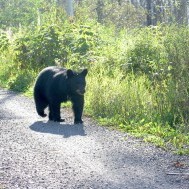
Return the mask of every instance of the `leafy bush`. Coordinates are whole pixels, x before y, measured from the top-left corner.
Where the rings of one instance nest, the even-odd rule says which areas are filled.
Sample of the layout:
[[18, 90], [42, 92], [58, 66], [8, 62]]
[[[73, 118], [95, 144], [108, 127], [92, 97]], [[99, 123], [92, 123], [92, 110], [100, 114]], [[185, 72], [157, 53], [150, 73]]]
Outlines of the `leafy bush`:
[[25, 70], [20, 72], [15, 73], [12, 77], [10, 77], [7, 83], [8, 88], [12, 90], [14, 90], [20, 92], [26, 92], [31, 84], [33, 84], [34, 76], [31, 72], [30, 74], [31, 71], [27, 71]]
[[20, 36], [16, 39], [15, 49], [16, 53], [16, 61], [20, 63], [21, 68], [41, 68], [46, 66], [53, 65], [55, 64], [55, 60], [61, 57], [59, 40], [58, 33], [58, 28], [55, 26], [45, 26], [43, 27], [42, 27], [38, 30], [32, 33], [31, 32], [25, 33]]
[[9, 46], [9, 41], [7, 36], [5, 32], [0, 32], [0, 52], [7, 50]]
[[65, 30], [60, 37], [61, 43], [61, 49], [62, 53], [63, 51], [65, 52], [63, 58], [62, 56], [62, 60], [63, 64], [68, 64], [68, 65], [76, 68], [89, 66], [89, 60], [91, 57], [95, 52], [96, 47], [99, 45], [101, 40], [99, 35], [95, 28], [93, 23], [92, 23], [88, 25], [72, 25], [66, 28]]
[[134, 121], [136, 123], [144, 118], [145, 114], [145, 122], [148, 122], [152, 120], [153, 110], [152, 112], [153, 104], [151, 94], [150, 95], [149, 83], [145, 75], [138, 78], [131, 74], [124, 76], [123, 73], [118, 70], [114, 77], [109, 77], [102, 72], [98, 74], [93, 70], [94, 74], [90, 75], [88, 83], [90, 83], [87, 101], [88, 101], [90, 110], [93, 114], [102, 118], [113, 120], [115, 121], [116, 125], [121, 123], [126, 124], [130, 124]]
[[144, 73], [148, 75], [152, 75], [153, 73], [157, 73], [166, 68], [168, 62], [167, 55], [167, 54], [163, 52], [165, 51], [163, 43], [165, 35], [164, 37], [161, 30], [161, 27], [148, 27], [150, 28], [146, 28], [139, 30], [141, 31], [135, 31], [136, 35], [136, 37], [133, 43], [134, 43], [132, 47], [128, 49], [127, 55], [128, 59], [128, 63], [132, 66], [129, 67], [133, 69], [131, 70], [135, 72], [140, 72]]
[[66, 26], [66, 23], [64, 27], [60, 27], [56, 25], [49, 25], [51, 26], [46, 25], [35, 31], [26, 33], [22, 33], [17, 37], [15, 47], [16, 56], [16, 60], [20, 65], [20, 67], [24, 69], [29, 68], [36, 69], [34, 68], [40, 69], [44, 67], [57, 64], [64, 65], [70, 64], [71, 65], [80, 64], [81, 67], [87, 64], [87, 57], [90, 55], [94, 48], [98, 44], [99, 36], [94, 32], [90, 26], [78, 26], [74, 25]]

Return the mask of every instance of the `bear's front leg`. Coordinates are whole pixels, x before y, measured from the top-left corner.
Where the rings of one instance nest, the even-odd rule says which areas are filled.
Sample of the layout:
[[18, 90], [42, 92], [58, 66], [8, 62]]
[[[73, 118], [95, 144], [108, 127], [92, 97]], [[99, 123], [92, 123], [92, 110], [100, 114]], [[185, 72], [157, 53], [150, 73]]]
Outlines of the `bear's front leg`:
[[62, 119], [61, 120], [60, 111], [61, 103], [59, 102], [51, 102], [49, 106], [49, 120], [52, 120], [56, 122], [63, 122], [66, 120]]
[[82, 118], [83, 109], [84, 105], [84, 96], [80, 95], [76, 95], [78, 96], [75, 96], [71, 98], [72, 103], [73, 107], [72, 105], [74, 116], [74, 124], [81, 124], [83, 123]]
[[49, 120], [52, 121], [53, 121], [52, 109], [49, 104]]

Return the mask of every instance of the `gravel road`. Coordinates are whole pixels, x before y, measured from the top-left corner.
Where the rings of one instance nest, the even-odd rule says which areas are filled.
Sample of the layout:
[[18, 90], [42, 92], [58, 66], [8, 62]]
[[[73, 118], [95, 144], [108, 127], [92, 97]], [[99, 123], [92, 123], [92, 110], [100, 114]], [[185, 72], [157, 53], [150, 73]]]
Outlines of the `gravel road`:
[[[62, 109], [62, 113], [66, 119], [66, 123], [55, 123], [41, 118], [36, 114], [33, 100], [12, 92], [0, 89], [0, 189], [146, 189], [189, 189], [189, 157], [185, 156], [178, 156], [164, 151], [131, 136], [96, 125], [91, 119], [84, 117], [84, 125], [73, 125], [72, 111]], [[166, 173], [180, 173], [175, 175], [170, 175]]]

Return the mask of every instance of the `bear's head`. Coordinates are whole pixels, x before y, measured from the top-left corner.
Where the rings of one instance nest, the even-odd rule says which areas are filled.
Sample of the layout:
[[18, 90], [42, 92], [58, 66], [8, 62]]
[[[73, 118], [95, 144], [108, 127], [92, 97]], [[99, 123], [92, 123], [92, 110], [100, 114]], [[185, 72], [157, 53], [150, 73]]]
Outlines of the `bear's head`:
[[86, 82], [85, 78], [88, 72], [88, 71], [89, 70], [85, 69], [79, 73], [75, 72], [70, 69], [68, 69], [67, 72], [67, 79], [69, 87], [70, 92], [73, 94], [85, 95], [84, 94], [85, 92]]

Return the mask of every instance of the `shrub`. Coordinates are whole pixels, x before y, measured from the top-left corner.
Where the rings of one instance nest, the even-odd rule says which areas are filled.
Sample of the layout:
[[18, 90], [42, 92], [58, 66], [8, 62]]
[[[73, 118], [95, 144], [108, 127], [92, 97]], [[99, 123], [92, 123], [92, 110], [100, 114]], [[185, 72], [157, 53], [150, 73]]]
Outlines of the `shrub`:
[[110, 77], [104, 73], [107, 71], [102, 71], [98, 73], [94, 70], [92, 70], [92, 74], [89, 76], [88, 83], [90, 83], [89, 90], [87, 97], [87, 106], [92, 113], [97, 116], [101, 118], [105, 118], [117, 122], [116, 125], [122, 123], [126, 124], [130, 124], [133, 122], [137, 122], [145, 118], [145, 122], [149, 122], [153, 119], [152, 117], [153, 113], [152, 109], [153, 109], [152, 95], [150, 92], [150, 83], [145, 75], [136, 78], [133, 74], [129, 74], [125, 76], [120, 70], [114, 70], [114, 77]]
[[12, 90], [14, 90], [20, 92], [26, 92], [31, 84], [33, 84], [35, 76], [34, 78], [34, 74], [35, 75], [34, 73], [33, 75], [31, 70], [26, 71], [25, 69], [24, 71], [22, 71], [15, 73], [10, 77], [7, 83], [8, 88]]
[[130, 65], [130, 67], [135, 73], [138, 72], [144, 73], [148, 75], [152, 75], [153, 73], [157, 73], [161, 70], [166, 68], [166, 64], [168, 63], [167, 54], [163, 51], [165, 51], [163, 43], [165, 35], [164, 37], [162, 34], [161, 27], [151, 27], [147, 28], [144, 28], [138, 31], [137, 29], [134, 34], [136, 35], [133, 43], [132, 47], [128, 49], [127, 54], [127, 61]]
[[30, 68], [34, 69], [35, 68], [42, 68], [46, 66], [54, 65], [55, 64], [55, 60], [61, 57], [60, 48], [60, 44], [58, 34], [58, 28], [55, 26], [45, 26], [40, 28], [40, 29], [33, 32], [32, 33], [27, 31], [28, 33], [25, 32], [19, 36], [16, 40], [15, 48], [16, 54], [16, 62], [18, 62], [23, 69]]
[[0, 52], [2, 52], [8, 49], [9, 45], [9, 41], [7, 37], [6, 33], [2, 32], [0, 32]]

